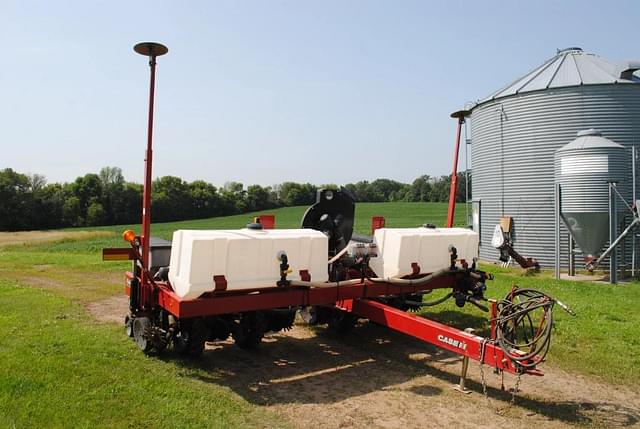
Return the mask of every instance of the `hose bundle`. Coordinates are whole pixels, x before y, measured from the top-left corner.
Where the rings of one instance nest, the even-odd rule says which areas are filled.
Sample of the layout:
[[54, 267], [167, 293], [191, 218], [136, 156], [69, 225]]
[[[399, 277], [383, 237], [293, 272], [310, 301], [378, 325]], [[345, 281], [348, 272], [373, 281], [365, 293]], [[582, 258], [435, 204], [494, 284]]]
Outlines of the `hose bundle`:
[[553, 298], [549, 295], [534, 289], [522, 289], [514, 288], [505, 299], [498, 303], [498, 310], [496, 318], [496, 342], [510, 359], [524, 368], [532, 368], [544, 360], [549, 350], [553, 325], [553, 307], [557, 302], [563, 309], [571, 314], [576, 315], [567, 306]]

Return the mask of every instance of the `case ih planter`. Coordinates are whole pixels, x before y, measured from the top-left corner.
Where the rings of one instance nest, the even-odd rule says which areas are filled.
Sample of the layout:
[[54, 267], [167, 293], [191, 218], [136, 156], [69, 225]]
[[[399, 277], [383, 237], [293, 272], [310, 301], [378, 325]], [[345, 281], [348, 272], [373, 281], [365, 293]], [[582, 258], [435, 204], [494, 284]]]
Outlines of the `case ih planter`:
[[[194, 355], [202, 353], [206, 342], [233, 338], [238, 346], [248, 349], [258, 346], [265, 333], [290, 328], [298, 311], [307, 324], [325, 324], [340, 332], [347, 332], [359, 317], [445, 349], [464, 357], [460, 388], [464, 391], [464, 380], [469, 358], [508, 373], [542, 375], [536, 366], [543, 360], [549, 345], [554, 299], [540, 292], [515, 288], [503, 301], [485, 300], [486, 281], [492, 276], [476, 268], [478, 235], [470, 230], [459, 228], [436, 228], [431, 225], [414, 228], [384, 228], [384, 218], [374, 217], [371, 237], [353, 235], [355, 202], [345, 189], [318, 190], [317, 201], [305, 212], [300, 229], [270, 229], [275, 223], [273, 216], [258, 218], [244, 229], [221, 231], [175, 231], [172, 242], [150, 238], [150, 223], [153, 105], [156, 57], [168, 51], [163, 45], [142, 42], [135, 47], [136, 52], [149, 56], [151, 69], [149, 122], [142, 217], [142, 235], [126, 230], [123, 237], [131, 247], [103, 250], [104, 260], [133, 260], [133, 270], [126, 273], [125, 291], [129, 298], [130, 312], [125, 321], [127, 331], [142, 351], [160, 353], [170, 346], [179, 354]], [[439, 303], [450, 298], [461, 308], [468, 303], [490, 313], [491, 335], [487, 339], [408, 312]], [[449, 289], [445, 297], [433, 302], [425, 302], [422, 297], [435, 289]]]

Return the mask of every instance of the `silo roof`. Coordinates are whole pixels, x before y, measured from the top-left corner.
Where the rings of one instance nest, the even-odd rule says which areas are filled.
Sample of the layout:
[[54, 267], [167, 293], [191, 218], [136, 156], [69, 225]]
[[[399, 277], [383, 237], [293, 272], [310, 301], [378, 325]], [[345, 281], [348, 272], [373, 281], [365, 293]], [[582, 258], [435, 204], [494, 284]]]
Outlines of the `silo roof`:
[[587, 85], [640, 83], [640, 78], [635, 72], [640, 69], [640, 61], [635, 61], [624, 63], [615, 63], [594, 54], [584, 52], [581, 48], [574, 47], [557, 51], [556, 55], [515, 81], [487, 97], [478, 101], [474, 106], [493, 100], [523, 93], [547, 89]]

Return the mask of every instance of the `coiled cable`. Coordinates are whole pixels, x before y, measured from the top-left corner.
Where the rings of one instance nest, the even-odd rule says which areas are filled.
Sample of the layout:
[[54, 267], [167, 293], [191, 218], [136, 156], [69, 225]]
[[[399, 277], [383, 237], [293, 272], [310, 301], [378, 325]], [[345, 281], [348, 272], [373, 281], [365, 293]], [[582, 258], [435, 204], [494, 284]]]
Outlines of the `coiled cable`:
[[556, 302], [568, 313], [575, 315], [575, 313], [565, 305], [547, 294], [534, 289], [522, 289], [514, 288], [503, 301], [498, 302], [496, 321], [496, 341], [507, 357], [525, 369], [534, 367], [544, 360], [549, 350], [553, 325], [553, 309]]

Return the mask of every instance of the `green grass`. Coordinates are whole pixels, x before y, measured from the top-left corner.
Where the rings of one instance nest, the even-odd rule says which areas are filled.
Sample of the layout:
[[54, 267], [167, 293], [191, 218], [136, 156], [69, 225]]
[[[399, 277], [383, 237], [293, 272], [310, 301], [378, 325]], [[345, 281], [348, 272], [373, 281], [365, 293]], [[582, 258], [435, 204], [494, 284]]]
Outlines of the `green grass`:
[[209, 427], [281, 427], [282, 423], [274, 415], [247, 402], [224, 387], [200, 381], [191, 376], [189, 369], [143, 355], [123, 332], [120, 326], [92, 324], [81, 307], [52, 292], [20, 287], [7, 281], [0, 281], [0, 306], [4, 309], [0, 317], [0, 426], [5, 427]]
[[[547, 360], [548, 364], [562, 368], [568, 371], [591, 375], [613, 384], [636, 385], [635, 381], [640, 375], [640, 286], [638, 282], [623, 285], [613, 285], [600, 283], [556, 280], [549, 271], [532, 275], [523, 273], [520, 269], [504, 269], [484, 264], [482, 268], [495, 274], [495, 280], [487, 282], [488, 290], [486, 294], [488, 298], [504, 298], [514, 284], [522, 288], [535, 288], [547, 293], [571, 307], [578, 314], [573, 318], [556, 305], [554, 313], [555, 327], [552, 334], [552, 344]], [[482, 335], [488, 336], [490, 327], [486, 314], [468, 304], [462, 312], [451, 301], [423, 313], [427, 317], [462, 328], [470, 327], [474, 328]], [[425, 296], [425, 301], [431, 301], [442, 295], [442, 291]]]
[[[128, 263], [116, 262], [105, 263], [101, 259], [101, 249], [107, 247], [122, 247], [127, 245], [121, 238], [122, 231], [126, 229], [140, 230], [140, 225], [121, 225], [91, 228], [92, 231], [108, 232], [112, 234], [105, 236], [90, 236], [84, 240], [66, 239], [44, 243], [32, 243], [0, 247], [0, 277], [30, 284], [50, 281], [58, 285], [57, 289], [68, 297], [82, 301], [95, 300], [110, 296], [122, 290], [121, 273], [130, 268]], [[447, 203], [400, 203], [359, 203], [356, 209], [355, 231], [364, 234], [370, 234], [371, 217], [375, 215], [386, 216], [388, 227], [404, 227], [417, 226], [427, 223], [444, 225], [446, 217]], [[153, 224], [151, 235], [170, 240], [174, 231], [178, 229], [235, 229], [244, 227], [254, 216], [267, 213], [276, 215], [276, 228], [298, 228], [306, 207], [290, 207], [247, 214], [216, 218]], [[464, 225], [464, 206], [459, 206], [455, 225]]]
[[[95, 324], [82, 309], [84, 304], [122, 293], [123, 271], [129, 268], [129, 263], [102, 262], [101, 248], [126, 245], [120, 237], [124, 228], [139, 230], [139, 225], [90, 228], [111, 233], [104, 236], [86, 233], [86, 240], [66, 239], [43, 243], [30, 243], [0, 247], [0, 303], [3, 309], [0, 318], [0, 427], [281, 427], [285, 425], [271, 414], [249, 403], [230, 389], [202, 381], [194, 372], [199, 371], [154, 358], [145, 357], [119, 326]], [[446, 204], [398, 204], [359, 204], [357, 211], [356, 229], [363, 234], [369, 232], [371, 215], [386, 215], [389, 226], [415, 226], [428, 222], [442, 224], [446, 213]], [[245, 226], [253, 215], [240, 215], [220, 218], [159, 224], [153, 225], [153, 235], [169, 239], [175, 229], [235, 229]], [[295, 207], [268, 211], [276, 216], [277, 228], [298, 227], [305, 207]]]
[[[416, 227], [428, 222], [443, 227], [446, 221], [447, 203], [415, 203], [398, 202], [394, 203], [359, 203], [356, 208], [355, 232], [363, 234], [370, 234], [371, 216], [385, 216], [387, 227]], [[256, 216], [262, 214], [273, 214], [276, 218], [276, 228], [298, 228], [307, 207], [289, 207], [246, 214], [205, 219], [152, 224], [152, 235], [170, 240], [174, 231], [178, 229], [232, 229], [243, 228]], [[86, 240], [63, 240], [50, 243], [23, 246], [36, 249], [40, 251], [85, 253], [99, 252], [104, 246], [122, 246], [121, 232], [125, 229], [132, 229], [140, 233], [140, 225], [121, 225], [90, 228], [92, 230], [114, 232], [111, 237], [97, 237]], [[456, 226], [465, 226], [465, 220], [464, 205], [459, 205], [454, 222]]]
[[[206, 383], [186, 369], [168, 361], [145, 357], [123, 333], [120, 326], [95, 324], [84, 312], [83, 304], [122, 293], [123, 271], [129, 268], [129, 263], [103, 262], [99, 253], [103, 247], [122, 246], [121, 233], [127, 226], [91, 228], [112, 233], [106, 236], [87, 235], [88, 239], [0, 247], [0, 352], [0, 426], [18, 427], [63, 426], [85, 427], [166, 426], [283, 426], [276, 417], [248, 403], [235, 393], [214, 383]], [[547, 363], [573, 372], [594, 376], [611, 383], [633, 386], [640, 373], [640, 291], [638, 283], [615, 286], [585, 282], [556, 281], [547, 273], [524, 275], [517, 269], [508, 270], [486, 265], [485, 269], [495, 274], [496, 280], [488, 282], [487, 297], [502, 298], [514, 284], [546, 291], [572, 307], [579, 314], [574, 318], [557, 309], [553, 342]], [[371, 215], [384, 215], [389, 227], [417, 226], [427, 222], [442, 225], [446, 212], [446, 204], [378, 203], [357, 206], [356, 232], [368, 233]], [[486, 335], [488, 328], [487, 315], [469, 305], [460, 311], [451, 301], [422, 314], [460, 328], [473, 327]], [[241, 228], [253, 217], [248, 215], [153, 225], [153, 235], [170, 239], [173, 231], [180, 228], [189, 229]], [[305, 208], [295, 207], [268, 211], [276, 216], [277, 228], [297, 227]], [[462, 224], [465, 209], [459, 208], [456, 224]], [[440, 290], [424, 298], [431, 301], [444, 293]]]

